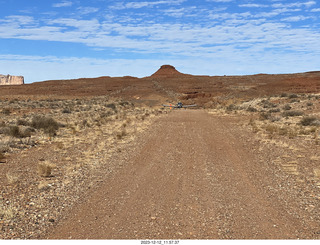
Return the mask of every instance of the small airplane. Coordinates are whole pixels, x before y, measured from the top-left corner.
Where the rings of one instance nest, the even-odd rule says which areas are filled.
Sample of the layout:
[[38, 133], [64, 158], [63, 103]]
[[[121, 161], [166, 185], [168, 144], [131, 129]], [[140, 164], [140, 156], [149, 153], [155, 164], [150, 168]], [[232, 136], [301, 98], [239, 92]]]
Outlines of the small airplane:
[[172, 104], [168, 105], [162, 105], [165, 107], [170, 107], [170, 109], [175, 108], [179, 109], [182, 108], [196, 107], [197, 106], [196, 104], [192, 105], [183, 105], [182, 102], [179, 102], [175, 105], [170, 105]]

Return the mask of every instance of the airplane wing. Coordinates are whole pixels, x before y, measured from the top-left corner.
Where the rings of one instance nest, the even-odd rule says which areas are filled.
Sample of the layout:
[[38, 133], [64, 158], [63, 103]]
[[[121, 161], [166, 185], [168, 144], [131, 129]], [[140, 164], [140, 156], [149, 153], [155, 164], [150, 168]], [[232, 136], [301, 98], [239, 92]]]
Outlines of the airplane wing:
[[181, 107], [185, 108], [192, 107], [196, 107], [198, 105], [195, 104], [193, 105], [184, 105]]

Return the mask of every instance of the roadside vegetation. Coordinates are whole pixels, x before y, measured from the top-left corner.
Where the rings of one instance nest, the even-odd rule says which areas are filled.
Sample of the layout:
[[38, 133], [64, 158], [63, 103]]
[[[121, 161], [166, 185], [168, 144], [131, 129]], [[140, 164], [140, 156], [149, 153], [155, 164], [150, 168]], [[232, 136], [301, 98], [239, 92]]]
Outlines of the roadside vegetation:
[[229, 99], [216, 104], [214, 111], [224, 113], [248, 116], [249, 120], [248, 124], [255, 133], [261, 132], [260, 133], [270, 138], [279, 137], [285, 137], [291, 139], [298, 137], [313, 139], [314, 144], [320, 144], [319, 140], [320, 126], [320, 95], [314, 94], [288, 94], [284, 93], [279, 95], [253, 99], [249, 100]]
[[[36, 233], [40, 233], [47, 227], [53, 224], [59, 216], [60, 209], [54, 205], [69, 206], [89, 188], [97, 183], [96, 176], [102, 173], [108, 174], [118, 168], [117, 164], [108, 162], [112, 154], [129, 149], [124, 146], [132, 141], [140, 132], [144, 131], [156, 116], [166, 112], [148, 107], [136, 106], [130, 102], [101, 96], [92, 98], [72, 99], [58, 99], [26, 100], [10, 99], [0, 100], [0, 124], [0, 226], [1, 231], [0, 239], [5, 239], [17, 237], [22, 238], [36, 237]], [[28, 216], [22, 215], [28, 212]], [[23, 224], [27, 225], [22, 229]]]

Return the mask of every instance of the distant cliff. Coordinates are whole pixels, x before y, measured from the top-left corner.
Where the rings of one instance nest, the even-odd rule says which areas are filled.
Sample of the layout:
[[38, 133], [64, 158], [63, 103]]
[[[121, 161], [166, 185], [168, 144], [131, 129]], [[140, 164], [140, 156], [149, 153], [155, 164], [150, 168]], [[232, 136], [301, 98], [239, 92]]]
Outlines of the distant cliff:
[[5, 75], [1, 75], [0, 73], [0, 85], [20, 85], [24, 84], [24, 77], [22, 76], [17, 76]]

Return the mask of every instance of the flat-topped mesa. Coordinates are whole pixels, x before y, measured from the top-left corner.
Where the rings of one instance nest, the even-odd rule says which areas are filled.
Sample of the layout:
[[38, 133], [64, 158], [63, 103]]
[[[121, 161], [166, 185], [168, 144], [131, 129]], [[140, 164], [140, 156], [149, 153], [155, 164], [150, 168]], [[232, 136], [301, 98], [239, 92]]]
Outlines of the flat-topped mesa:
[[24, 84], [24, 77], [22, 76], [17, 76], [5, 75], [1, 75], [0, 73], [0, 85], [20, 85]]
[[153, 77], [174, 77], [185, 76], [189, 76], [189, 75], [181, 73], [178, 71], [177, 71], [175, 67], [170, 65], [162, 65], [159, 70], [155, 72], [155, 73], [150, 76]]

